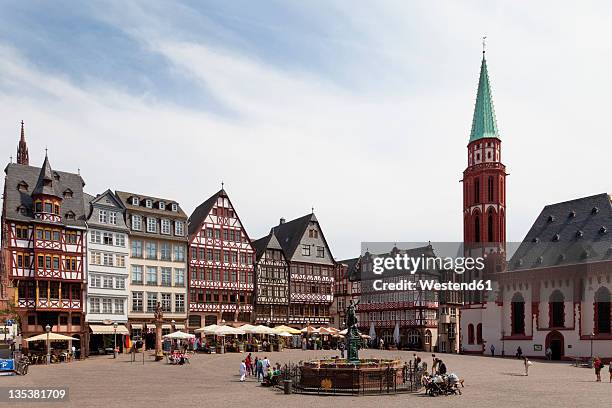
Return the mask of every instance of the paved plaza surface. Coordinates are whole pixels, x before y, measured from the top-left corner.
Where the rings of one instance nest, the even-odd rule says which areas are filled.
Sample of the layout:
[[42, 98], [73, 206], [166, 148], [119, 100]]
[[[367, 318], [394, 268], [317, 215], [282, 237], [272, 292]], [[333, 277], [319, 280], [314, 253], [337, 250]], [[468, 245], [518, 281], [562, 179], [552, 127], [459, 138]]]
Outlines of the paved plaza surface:
[[[128, 407], [313, 407], [404, 407], [408, 406], [429, 407], [559, 407], [606, 406], [610, 404], [612, 390], [607, 371], [602, 371], [603, 383], [595, 383], [594, 370], [573, 367], [568, 363], [535, 361], [528, 377], [523, 376], [523, 363], [519, 360], [475, 356], [439, 355], [445, 362], [450, 372], [454, 372], [466, 380], [462, 396], [428, 397], [422, 393], [375, 396], [341, 396], [285, 395], [280, 391], [259, 386], [253, 377], [243, 383], [239, 382], [238, 368], [245, 354], [233, 353], [222, 355], [195, 355], [191, 364], [183, 366], [168, 365], [163, 362], [153, 362], [150, 356], [142, 364], [142, 354], [138, 354], [140, 361], [131, 364], [129, 356], [121, 355], [117, 361], [107, 356], [94, 357], [83, 361], [45, 366], [32, 366], [27, 376], [0, 377], [0, 387], [69, 387], [70, 402], [49, 404], [42, 403], [22, 404], [17, 406]], [[273, 363], [297, 362], [301, 360], [337, 355], [337, 351], [316, 351], [287, 350], [273, 353], [256, 353], [262, 357], [266, 354]], [[361, 358], [398, 358], [403, 361], [411, 359], [414, 352], [396, 351], [361, 350]], [[431, 353], [418, 354], [431, 366]]]

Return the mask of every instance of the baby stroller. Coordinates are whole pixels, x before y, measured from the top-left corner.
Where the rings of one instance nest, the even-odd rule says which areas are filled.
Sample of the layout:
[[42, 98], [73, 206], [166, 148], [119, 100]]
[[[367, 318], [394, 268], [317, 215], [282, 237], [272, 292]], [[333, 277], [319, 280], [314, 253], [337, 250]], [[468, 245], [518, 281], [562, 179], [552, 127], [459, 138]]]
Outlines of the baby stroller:
[[444, 385], [445, 381], [442, 377], [438, 375], [434, 376], [425, 375], [422, 380], [423, 384], [425, 388], [425, 392], [426, 394], [434, 397], [440, 395], [444, 394]]

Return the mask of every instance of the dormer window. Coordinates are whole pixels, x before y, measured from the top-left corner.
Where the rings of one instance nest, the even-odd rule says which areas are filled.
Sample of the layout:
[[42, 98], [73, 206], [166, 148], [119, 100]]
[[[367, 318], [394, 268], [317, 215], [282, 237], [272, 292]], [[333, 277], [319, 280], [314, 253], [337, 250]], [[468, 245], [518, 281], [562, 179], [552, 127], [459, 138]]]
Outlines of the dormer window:
[[548, 223], [552, 223], [555, 219], [553, 215], [549, 215], [547, 221]]
[[576, 217], [576, 213], [573, 209], [571, 212], [570, 210], [569, 217], [570, 218], [574, 218]]
[[576, 238], [581, 238], [583, 236], [583, 232], [580, 230], [579, 229], [576, 233]]
[[173, 212], [177, 212], [178, 211], [178, 207], [176, 203], [172, 203], [171, 205], [171, 209]]
[[158, 204], [158, 208], [161, 210], [165, 210], [165, 203], [162, 201], [161, 200]]
[[73, 220], [75, 219], [75, 213], [72, 211], [68, 211], [65, 216], [66, 219]]
[[597, 207], [593, 207], [591, 211], [591, 214], [594, 215], [598, 213], [599, 212], [599, 208]]
[[18, 212], [23, 215], [27, 215], [27, 208], [25, 206], [21, 205], [17, 208], [17, 212]]
[[153, 206], [152, 200], [148, 199], [147, 200], [146, 198], [145, 203], [146, 208], [152, 208]]
[[18, 185], [17, 187], [18, 191], [25, 192], [27, 192], [29, 187], [27, 183], [26, 182], [22, 180]]
[[63, 197], [66, 198], [72, 198], [73, 196], [73, 192], [72, 190], [68, 188], [63, 193]]
[[558, 242], [560, 238], [559, 234], [555, 234], [552, 239], [554, 242]]
[[54, 181], [55, 180], [60, 180], [60, 177], [58, 173], [54, 171], [53, 174]]
[[139, 203], [139, 198], [137, 197], [132, 197], [131, 202], [131, 204], [135, 206], [139, 206], [140, 202]]

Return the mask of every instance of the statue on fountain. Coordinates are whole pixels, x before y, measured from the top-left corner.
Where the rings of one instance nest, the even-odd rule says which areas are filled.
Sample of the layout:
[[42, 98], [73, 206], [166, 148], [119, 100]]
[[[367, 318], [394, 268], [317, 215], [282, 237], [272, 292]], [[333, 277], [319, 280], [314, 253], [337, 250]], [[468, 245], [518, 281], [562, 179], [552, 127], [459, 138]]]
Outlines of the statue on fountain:
[[347, 307], [346, 312], [346, 321], [347, 333], [346, 337], [347, 341], [347, 361], [352, 362], [359, 363], [358, 351], [361, 343], [361, 337], [357, 328], [356, 306], [359, 304], [359, 299], [355, 304], [352, 299], [351, 299]]

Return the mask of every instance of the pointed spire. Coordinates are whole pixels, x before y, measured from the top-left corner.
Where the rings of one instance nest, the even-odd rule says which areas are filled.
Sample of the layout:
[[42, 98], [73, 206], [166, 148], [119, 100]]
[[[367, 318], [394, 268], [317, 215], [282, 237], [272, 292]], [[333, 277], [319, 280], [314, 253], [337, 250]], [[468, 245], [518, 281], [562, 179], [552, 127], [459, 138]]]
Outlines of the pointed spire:
[[470, 137], [470, 142], [484, 138], [499, 138], [499, 134], [495, 114], [490, 85], [485, 54], [485, 44], [483, 39], [483, 55], [482, 59], [476, 100]]
[[44, 161], [40, 171], [36, 186], [33, 190], [32, 195], [38, 195], [36, 194], [61, 197], [59, 193], [55, 190], [54, 186], [55, 182], [53, 172], [46, 152]]
[[29, 165], [29, 156], [27, 144], [25, 140], [24, 122], [22, 119], [21, 124], [21, 131], [20, 140], [18, 144], [17, 155], [17, 163], [24, 165]]

